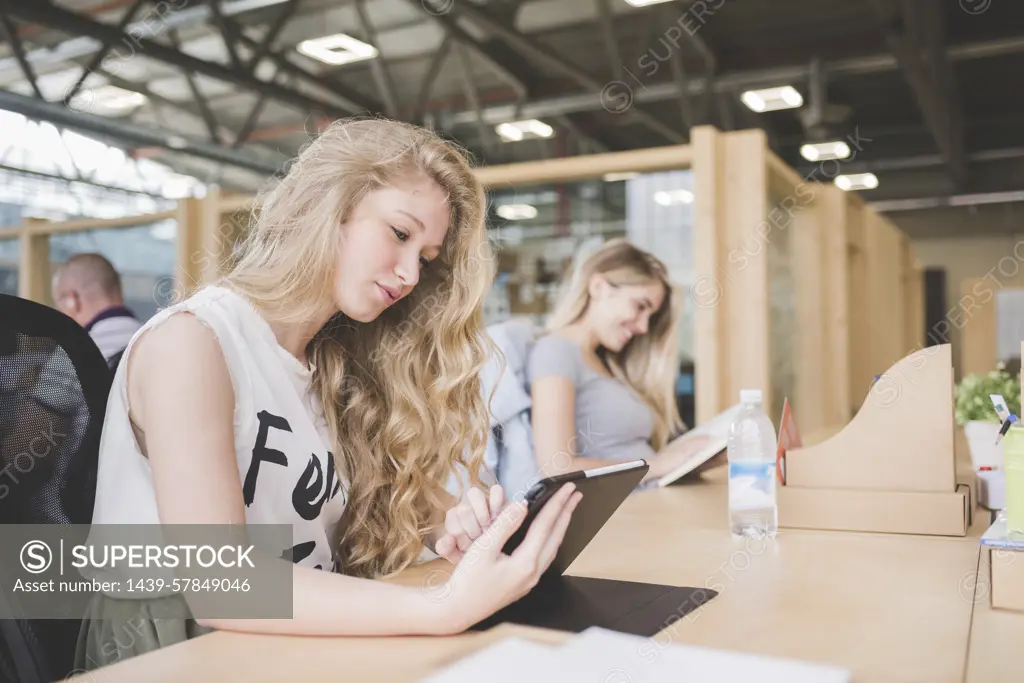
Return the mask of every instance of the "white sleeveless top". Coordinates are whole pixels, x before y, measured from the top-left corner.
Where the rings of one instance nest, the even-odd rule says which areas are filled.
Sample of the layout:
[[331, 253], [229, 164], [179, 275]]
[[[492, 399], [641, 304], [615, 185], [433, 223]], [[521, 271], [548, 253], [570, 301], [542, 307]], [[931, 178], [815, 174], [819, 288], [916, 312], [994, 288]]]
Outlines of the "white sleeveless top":
[[133, 337], [116, 372], [108, 402], [101, 440], [93, 524], [159, 524], [152, 473], [148, 459], [141, 453], [129, 420], [126, 376], [129, 355], [138, 337], [180, 311], [189, 311], [213, 330], [224, 354], [233, 385], [236, 403], [234, 412], [235, 456], [243, 488], [247, 524], [292, 524], [294, 543], [292, 558], [296, 563], [329, 571], [339, 570], [332, 550], [335, 531], [347, 500], [347, 487], [338, 480], [326, 427], [316, 410], [317, 401], [308, 391], [312, 372], [279, 344], [271, 328], [247, 299], [221, 286], [208, 286], [186, 300], [158, 312]]

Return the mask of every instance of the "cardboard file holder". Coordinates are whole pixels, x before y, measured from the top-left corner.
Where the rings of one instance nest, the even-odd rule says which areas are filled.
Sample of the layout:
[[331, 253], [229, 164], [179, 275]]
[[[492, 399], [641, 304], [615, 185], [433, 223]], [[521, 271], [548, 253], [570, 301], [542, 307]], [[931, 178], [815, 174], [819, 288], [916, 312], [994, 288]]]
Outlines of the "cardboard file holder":
[[[1024, 551], [999, 548], [983, 548], [982, 560], [988, 563], [988, 586], [990, 603], [993, 608], [1017, 611], [1024, 611]], [[979, 580], [979, 587], [985, 585]]]
[[778, 486], [779, 526], [795, 528], [952, 536], [965, 536], [971, 523], [974, 504], [970, 479], [973, 473], [957, 473], [954, 451], [954, 388], [951, 348], [949, 344], [924, 348], [904, 358], [877, 379], [856, 415], [843, 429], [819, 444], [787, 449], [780, 459], [780, 472], [785, 484]]

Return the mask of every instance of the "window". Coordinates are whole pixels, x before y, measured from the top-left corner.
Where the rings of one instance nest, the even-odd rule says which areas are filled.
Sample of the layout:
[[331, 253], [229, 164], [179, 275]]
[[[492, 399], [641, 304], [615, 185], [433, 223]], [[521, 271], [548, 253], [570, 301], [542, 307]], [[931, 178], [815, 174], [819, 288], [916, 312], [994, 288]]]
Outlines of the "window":
[[19, 266], [18, 262], [20, 250], [20, 240], [15, 238], [0, 239], [0, 294], [18, 295]]

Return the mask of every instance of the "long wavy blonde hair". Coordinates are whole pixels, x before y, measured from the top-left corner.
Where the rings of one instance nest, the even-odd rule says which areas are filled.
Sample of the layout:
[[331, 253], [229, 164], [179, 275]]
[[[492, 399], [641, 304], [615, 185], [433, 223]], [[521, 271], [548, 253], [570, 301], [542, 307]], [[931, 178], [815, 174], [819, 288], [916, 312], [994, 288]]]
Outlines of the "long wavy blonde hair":
[[549, 317], [546, 326], [549, 331], [555, 331], [580, 320], [591, 307], [589, 284], [594, 275], [601, 275], [611, 284], [616, 286], [658, 283], [663, 285], [665, 294], [661, 306], [651, 315], [647, 333], [634, 336], [618, 354], [600, 346], [596, 352], [613, 375], [631, 386], [650, 408], [654, 416], [654, 426], [651, 438], [652, 448], [659, 450], [672, 435], [684, 426], [675, 401], [677, 337], [683, 299], [680, 291], [670, 280], [664, 264], [654, 256], [622, 238], [608, 241], [585, 258], [569, 275], [557, 303]]
[[338, 560], [345, 575], [375, 577], [393, 575], [416, 559], [430, 525], [430, 514], [442, 505], [442, 491], [453, 469], [461, 466], [473, 474], [471, 483], [478, 483], [488, 424], [478, 374], [494, 347], [483, 334], [482, 301], [493, 280], [493, 259], [485, 228], [486, 194], [462, 150], [427, 130], [400, 122], [368, 118], [336, 121], [304, 149], [280, 184], [264, 191], [253, 212], [252, 225], [223, 283], [249, 298], [270, 319], [291, 325], [306, 321], [331, 302], [341, 227], [362, 197], [407, 173], [426, 174], [447, 193], [451, 219], [440, 256], [424, 271], [415, 289], [370, 323], [358, 323], [337, 312], [312, 340], [306, 350], [313, 368], [312, 386], [331, 435], [338, 474], [348, 485], [346, 510], [338, 527]]

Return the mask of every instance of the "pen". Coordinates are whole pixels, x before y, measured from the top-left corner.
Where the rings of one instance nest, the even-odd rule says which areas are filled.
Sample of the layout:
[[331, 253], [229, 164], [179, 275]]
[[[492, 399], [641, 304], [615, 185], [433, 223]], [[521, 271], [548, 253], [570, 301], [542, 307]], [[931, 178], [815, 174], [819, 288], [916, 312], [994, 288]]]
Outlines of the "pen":
[[1005, 434], [1006, 434], [1012, 423], [1016, 422], [1017, 420], [1016, 416], [1010, 413], [1008, 418], [1004, 421], [998, 433], [995, 441], [995, 445], [999, 444]]

